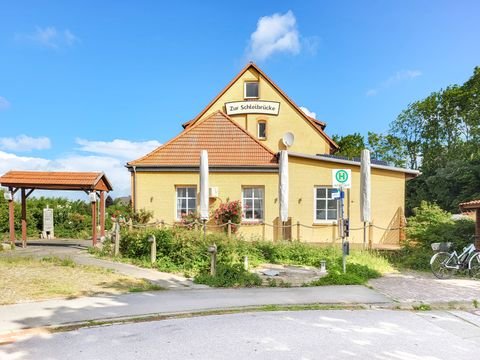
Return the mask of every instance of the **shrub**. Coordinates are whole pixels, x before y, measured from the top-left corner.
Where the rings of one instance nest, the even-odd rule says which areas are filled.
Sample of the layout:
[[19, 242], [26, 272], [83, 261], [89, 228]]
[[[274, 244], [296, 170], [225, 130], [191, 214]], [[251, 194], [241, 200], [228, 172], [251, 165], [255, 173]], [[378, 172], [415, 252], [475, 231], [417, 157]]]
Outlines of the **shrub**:
[[308, 286], [340, 285], [362, 285], [366, 283], [369, 279], [373, 278], [377, 278], [381, 276], [379, 272], [370, 268], [366, 266], [352, 263], [346, 263], [346, 273], [343, 273], [341, 261], [336, 263], [334, 267], [329, 269], [327, 275], [317, 280], [310, 282]]
[[[214, 218], [217, 225], [221, 225], [226, 224], [230, 221], [232, 225], [231, 226], [231, 230], [234, 234], [238, 229], [238, 225], [241, 221], [242, 210], [242, 206], [240, 200], [235, 201], [228, 201], [225, 203], [221, 203], [214, 213]], [[225, 232], [228, 231], [227, 225], [223, 227]]]
[[438, 242], [452, 242], [455, 248], [460, 249], [471, 242], [474, 234], [474, 222], [468, 219], [456, 220], [452, 220], [452, 215], [441, 209], [438, 205], [422, 202], [420, 207], [414, 209], [414, 215], [408, 219], [407, 234], [409, 241], [413, 242], [412, 246], [417, 246], [426, 249], [430, 249], [431, 243]]
[[261, 278], [256, 274], [246, 271], [241, 264], [228, 265], [224, 264], [220, 264], [217, 268], [216, 274], [214, 277], [208, 273], [204, 272], [196, 276], [194, 280], [197, 283], [204, 284], [216, 287], [245, 287], [260, 286], [262, 282]]

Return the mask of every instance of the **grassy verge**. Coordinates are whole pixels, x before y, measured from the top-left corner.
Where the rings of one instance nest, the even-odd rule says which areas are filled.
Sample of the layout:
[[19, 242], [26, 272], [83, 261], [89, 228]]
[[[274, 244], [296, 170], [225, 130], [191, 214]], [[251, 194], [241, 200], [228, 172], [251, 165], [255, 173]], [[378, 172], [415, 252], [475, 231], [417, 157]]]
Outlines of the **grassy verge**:
[[2, 275], [0, 279], [0, 305], [53, 298], [72, 298], [82, 296], [90, 296], [98, 294], [114, 294], [130, 292], [160, 290], [161, 288], [152, 284], [146, 280], [127, 277], [102, 268], [91, 266], [77, 265], [70, 259], [61, 259], [57, 257], [45, 257], [41, 259], [18, 257], [2, 257], [0, 261], [0, 271]]
[[[268, 263], [272, 264], [293, 265], [320, 267], [320, 262], [325, 259], [329, 275], [322, 280], [309, 284], [313, 286], [320, 285], [345, 284], [363, 284], [369, 279], [395, 270], [385, 258], [377, 252], [352, 251], [348, 259], [347, 274], [343, 274], [341, 264], [341, 251], [333, 247], [318, 247], [298, 242], [245, 241], [240, 238], [228, 238], [224, 233], [209, 233], [205, 241], [199, 231], [180, 229], [162, 229], [160, 230], [135, 231], [123, 232], [120, 244], [121, 257], [112, 259], [119, 261], [125, 261], [137, 265], [156, 269], [160, 271], [183, 274], [189, 277], [194, 277], [196, 282], [212, 286], [221, 287], [259, 286], [261, 282], [259, 277], [243, 270], [243, 260], [246, 255], [252, 268], [260, 264]], [[218, 252], [217, 256], [218, 264], [217, 276], [213, 277], [209, 275], [210, 265], [210, 259], [207, 249], [213, 243], [217, 244]], [[151, 235], [155, 235], [157, 247], [157, 257], [154, 263], [150, 264], [150, 244], [147, 240]], [[97, 256], [111, 258], [112, 245], [107, 243], [101, 251], [93, 250]]]

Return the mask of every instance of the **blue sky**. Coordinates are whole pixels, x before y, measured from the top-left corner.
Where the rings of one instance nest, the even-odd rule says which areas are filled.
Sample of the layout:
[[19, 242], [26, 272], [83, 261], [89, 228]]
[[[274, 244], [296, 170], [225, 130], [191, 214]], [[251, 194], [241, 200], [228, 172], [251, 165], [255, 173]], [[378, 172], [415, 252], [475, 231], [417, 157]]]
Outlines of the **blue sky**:
[[122, 164], [175, 136], [181, 129], [180, 124], [193, 118], [251, 58], [299, 105], [307, 108], [328, 124], [327, 131], [330, 135], [372, 131], [383, 132], [388, 130], [388, 124], [410, 103], [451, 84], [464, 82], [480, 62], [480, 2], [476, 1], [245, 1], [234, 3], [215, 1], [166, 2], [152, 1], [0, 1], [0, 173], [12, 168], [63, 170], [105, 170], [117, 189], [116, 196], [129, 193], [128, 175]]

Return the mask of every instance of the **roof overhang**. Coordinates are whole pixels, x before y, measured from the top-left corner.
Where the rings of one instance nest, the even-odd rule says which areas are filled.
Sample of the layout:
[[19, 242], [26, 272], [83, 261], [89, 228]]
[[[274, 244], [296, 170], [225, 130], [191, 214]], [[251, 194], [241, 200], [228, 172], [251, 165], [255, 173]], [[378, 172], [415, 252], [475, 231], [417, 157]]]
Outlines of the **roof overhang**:
[[[290, 156], [301, 158], [327, 162], [347, 165], [356, 166], [360, 167], [360, 162], [349, 160], [333, 158], [319, 156], [293, 152], [289, 151], [288, 154]], [[377, 169], [403, 173], [410, 178], [414, 178], [420, 175], [421, 172], [417, 170], [407, 169], [389, 166], [380, 165], [376, 164], [371, 164], [371, 168]]]
[[[126, 164], [126, 168], [131, 172], [197, 172], [201, 171], [197, 165], [191, 166], [157, 166], [153, 165], [149, 166], [144, 165], [138, 166]], [[224, 166], [209, 166], [209, 172], [235, 172], [239, 173], [244, 172], [252, 173], [250, 172], [267, 173], [278, 173], [278, 165], [266, 166], [230, 166], [226, 165]]]
[[480, 209], [480, 199], [476, 200], [474, 200], [472, 201], [466, 202], [459, 204], [459, 206], [462, 211], [465, 210], [473, 210]]

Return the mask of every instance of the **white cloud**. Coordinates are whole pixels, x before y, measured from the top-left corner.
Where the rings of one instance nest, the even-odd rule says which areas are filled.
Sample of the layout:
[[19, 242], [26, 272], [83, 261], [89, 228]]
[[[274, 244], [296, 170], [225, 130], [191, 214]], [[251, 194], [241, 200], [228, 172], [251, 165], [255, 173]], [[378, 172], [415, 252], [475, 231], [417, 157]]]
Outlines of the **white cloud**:
[[377, 95], [381, 91], [387, 89], [401, 82], [406, 80], [413, 79], [422, 75], [422, 72], [418, 70], [402, 70], [397, 72], [391, 76], [381, 83], [375, 88], [370, 89], [366, 92], [366, 96], [373, 96]]
[[51, 146], [51, 140], [47, 137], [41, 137], [35, 138], [24, 135], [20, 135], [14, 138], [8, 137], [0, 138], [0, 149], [14, 151], [25, 151], [38, 150], [49, 149]]
[[10, 102], [5, 98], [1, 96], [0, 97], [0, 110], [5, 110], [9, 108], [10, 106]]
[[276, 13], [270, 16], [261, 17], [258, 21], [256, 30], [251, 35], [249, 44], [247, 48], [247, 55], [249, 59], [263, 61], [275, 53], [289, 53], [295, 55], [299, 53], [301, 49], [300, 35], [296, 23], [296, 18], [291, 10], [284, 14]]
[[300, 106], [300, 108], [306, 115], [316, 119], [316, 113], [311, 111], [307, 108], [302, 106]]
[[68, 29], [58, 30], [54, 26], [49, 26], [44, 28], [40, 27], [36, 27], [35, 32], [28, 34], [17, 34], [16, 37], [17, 40], [24, 40], [32, 42], [44, 47], [55, 49], [63, 47], [71, 47], [81, 40]]
[[82, 139], [76, 139], [76, 143], [81, 146], [77, 150], [93, 153], [112, 156], [130, 161], [146, 154], [162, 144], [155, 140], [141, 142], [133, 142], [128, 140], [116, 139], [112, 141], [93, 141]]
[[[117, 139], [109, 142], [103, 141], [93, 141], [78, 139], [76, 143], [82, 146], [78, 149], [80, 153], [69, 154], [52, 159], [48, 159], [40, 157], [28, 157], [0, 151], [0, 175], [10, 170], [77, 171], [89, 171], [104, 172], [111, 182], [114, 189], [114, 196], [130, 195], [130, 175], [128, 171], [125, 167], [126, 160], [133, 160], [151, 151], [161, 144], [157, 141], [133, 142]], [[67, 196], [75, 198], [83, 196], [83, 194], [67, 193]], [[86, 155], [81, 153], [82, 151], [92, 153], [92, 155]], [[46, 195], [55, 195], [54, 192]], [[63, 192], [61, 196], [66, 196]]]

